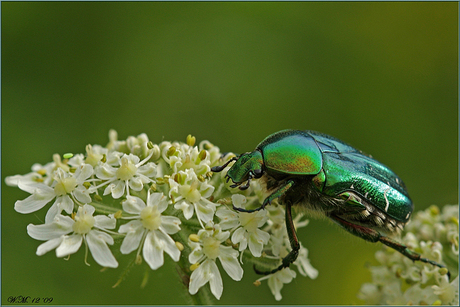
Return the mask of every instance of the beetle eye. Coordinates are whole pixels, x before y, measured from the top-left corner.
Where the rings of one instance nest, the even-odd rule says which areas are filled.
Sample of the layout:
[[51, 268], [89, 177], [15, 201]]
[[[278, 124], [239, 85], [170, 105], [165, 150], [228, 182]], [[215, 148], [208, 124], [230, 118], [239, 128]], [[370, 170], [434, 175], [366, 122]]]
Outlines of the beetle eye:
[[263, 174], [263, 173], [262, 169], [258, 169], [254, 170], [254, 177], [256, 178], [260, 178]]

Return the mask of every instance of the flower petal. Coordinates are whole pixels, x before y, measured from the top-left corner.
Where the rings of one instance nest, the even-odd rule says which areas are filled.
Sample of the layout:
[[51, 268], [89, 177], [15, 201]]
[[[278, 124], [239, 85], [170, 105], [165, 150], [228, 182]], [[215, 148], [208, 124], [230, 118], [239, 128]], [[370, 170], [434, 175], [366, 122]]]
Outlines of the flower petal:
[[98, 216], [94, 216], [95, 220], [95, 226], [104, 229], [114, 229], [116, 226], [116, 220], [113, 216], [100, 215], [96, 215]]
[[122, 201], [123, 210], [131, 214], [139, 214], [146, 206], [146, 205], [143, 200], [137, 197], [133, 196], [127, 196], [126, 200]]
[[161, 224], [160, 228], [168, 234], [173, 234], [177, 233], [180, 229], [180, 226], [181, 222], [179, 218], [172, 216], [161, 216]]
[[48, 240], [53, 239], [72, 232], [72, 226], [75, 221], [71, 218], [67, 216], [57, 215], [54, 219], [52, 223], [38, 225], [28, 224], [27, 228], [28, 235], [37, 240]]
[[120, 225], [119, 232], [121, 233], [125, 233], [127, 234], [124, 239], [121, 246], [120, 250], [123, 254], [127, 254], [138, 248], [143, 235], [146, 229], [142, 226], [142, 222], [138, 220], [135, 220], [121, 226]]
[[160, 245], [154, 231], [151, 231], [147, 234], [143, 248], [143, 256], [146, 262], [148, 263], [152, 270], [155, 270], [162, 266], [164, 262], [163, 250]]
[[168, 205], [167, 200], [163, 193], [151, 193], [153, 194], [149, 194], [147, 200], [147, 206], [157, 206], [157, 209], [159, 213], [162, 213], [166, 209]]
[[113, 167], [106, 163], [96, 166], [95, 171], [96, 176], [101, 179], [106, 180], [108, 180], [114, 178], [116, 174], [117, 169]]
[[54, 249], [60, 245], [64, 238], [64, 236], [60, 236], [60, 237], [55, 238], [45, 242], [38, 246], [36, 253], [39, 257], [40, 256], [44, 254], [53, 249]]
[[24, 214], [34, 212], [44, 207], [48, 203], [56, 196], [53, 189], [45, 185], [44, 185], [39, 189], [35, 189], [34, 193], [25, 199], [16, 201], [14, 208], [17, 212]]
[[114, 185], [112, 189], [112, 197], [115, 199], [117, 199], [124, 195], [125, 187], [125, 182], [119, 180], [114, 182]]
[[182, 200], [174, 205], [174, 208], [178, 210], [182, 210], [185, 218], [188, 220], [189, 219], [193, 216], [194, 208], [194, 206], [188, 203], [184, 200]]
[[208, 258], [208, 260], [204, 262], [207, 263], [208, 271], [207, 269], [209, 276], [209, 282], [211, 290], [211, 291], [218, 300], [221, 296], [223, 291], [223, 285], [221, 276], [215, 261], [209, 260]]
[[180, 256], [180, 251], [176, 245], [174, 240], [168, 235], [160, 231], [155, 231], [157, 236], [157, 239], [161, 241], [163, 249], [176, 263], [179, 260]]
[[77, 252], [80, 247], [82, 243], [83, 238], [82, 235], [76, 234], [75, 234], [68, 236], [64, 236], [62, 242], [56, 250], [56, 256], [59, 257], [63, 257], [74, 253]]
[[204, 256], [202, 248], [198, 243], [189, 255], [189, 262], [193, 264], [194, 264], [200, 261]]
[[268, 233], [259, 229], [256, 229], [256, 231], [252, 233], [249, 234], [249, 238], [248, 242], [249, 244], [249, 248], [252, 254], [256, 257], [260, 257], [263, 249], [264, 244], [267, 244], [270, 236]]
[[223, 230], [230, 229], [237, 226], [239, 224], [238, 215], [235, 211], [233, 211], [229, 210], [223, 207], [220, 207], [216, 212], [216, 216], [219, 217], [220, 221], [221, 229]]
[[234, 231], [231, 238], [232, 242], [232, 243], [237, 244], [243, 241], [246, 241], [244, 236], [246, 232], [244, 228], [243, 227], [239, 227], [236, 231]]
[[77, 168], [77, 169], [74, 175], [77, 182], [81, 184], [88, 178], [93, 174], [93, 167], [89, 164], [84, 164], [81, 168]]
[[92, 201], [90, 196], [89, 193], [90, 190], [85, 188], [84, 186], [80, 185], [81, 186], [77, 186], [73, 192], [73, 194], [79, 202], [86, 204], [91, 202]]
[[140, 177], [134, 177], [129, 180], [129, 186], [132, 190], [137, 191], [141, 191], [143, 187], [143, 183]]
[[[118, 267], [118, 263], [107, 245], [108, 238], [107, 237], [108, 235], [102, 232], [96, 230], [92, 230], [87, 234], [86, 238], [88, 246], [95, 261], [101, 266], [114, 268]], [[111, 238], [113, 244], [113, 239]]]
[[207, 223], [212, 220], [214, 215], [215, 209], [215, 205], [211, 202], [207, 200], [203, 199], [202, 198], [199, 202], [195, 203], [196, 213], [199, 219], [203, 221], [205, 223]]
[[70, 214], [73, 212], [74, 204], [73, 200], [71, 199], [69, 195], [65, 195], [61, 196], [58, 196], [55, 203], [58, 205], [59, 211], [58, 213], [64, 211], [69, 214]]
[[147, 177], [154, 177], [156, 174], [156, 167], [155, 163], [150, 162], [146, 164], [139, 167], [138, 172], [139, 173]]
[[193, 295], [197, 293], [197, 291], [209, 281], [209, 273], [207, 272], [209, 269], [209, 264], [207, 263], [211, 262], [214, 263], [214, 261], [207, 259], [196, 269], [192, 272], [190, 279], [189, 286], [189, 293]]
[[240, 263], [238, 261], [238, 252], [231, 247], [229, 246], [220, 246], [220, 255], [217, 257], [219, 258], [224, 269], [231, 278], [237, 281], [241, 280], [243, 275], [243, 270], [241, 267]]
[[21, 178], [23, 179], [18, 180], [17, 184], [20, 189], [27, 192], [31, 194], [35, 194], [37, 190], [41, 190], [48, 191], [48, 193], [53, 193], [54, 195], [54, 189], [43, 183], [34, 181], [32, 180], [28, 180], [25, 178]]

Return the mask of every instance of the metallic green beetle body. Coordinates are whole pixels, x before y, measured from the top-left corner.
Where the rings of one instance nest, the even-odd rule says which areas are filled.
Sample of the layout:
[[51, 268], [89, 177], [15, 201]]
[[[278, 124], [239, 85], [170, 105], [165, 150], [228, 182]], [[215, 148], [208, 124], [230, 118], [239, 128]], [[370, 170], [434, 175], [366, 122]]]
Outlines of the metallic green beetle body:
[[435, 262], [424, 258], [418, 254], [407, 249], [407, 247], [387, 237], [385, 233], [397, 232], [402, 229], [413, 211], [413, 204], [401, 179], [387, 167], [356, 149], [333, 137], [313, 131], [284, 130], [266, 137], [253, 152], [248, 152], [232, 159], [222, 166], [211, 168], [215, 172], [221, 172], [231, 161], [236, 161], [227, 172], [227, 178], [234, 182], [233, 187], [238, 187], [243, 190], [248, 188], [251, 179], [261, 178], [270, 193], [260, 208], [249, 210], [238, 208], [233, 209], [244, 212], [251, 212], [262, 209], [278, 197], [280, 204], [286, 205], [286, 224], [291, 243], [292, 250], [279, 267], [267, 272], [256, 271], [262, 274], [270, 274], [288, 266], [296, 259], [300, 245], [297, 239], [291, 215], [291, 206], [300, 206], [309, 210], [319, 212], [330, 218], [351, 233], [371, 242], [381, 242], [395, 249], [411, 259], [430, 263], [439, 267], [445, 267]]

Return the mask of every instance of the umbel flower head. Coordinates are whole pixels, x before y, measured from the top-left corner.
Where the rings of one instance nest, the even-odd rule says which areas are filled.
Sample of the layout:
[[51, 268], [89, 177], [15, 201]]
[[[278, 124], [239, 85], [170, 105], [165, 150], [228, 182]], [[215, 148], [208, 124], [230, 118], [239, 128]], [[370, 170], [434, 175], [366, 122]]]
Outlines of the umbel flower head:
[[[264, 269], [268, 265], [276, 268], [291, 249], [285, 223], [285, 209], [274, 201], [263, 210], [252, 212], [236, 212], [233, 207], [249, 209], [260, 207], [267, 194], [257, 180], [253, 180], [245, 191], [232, 187], [225, 178], [228, 167], [219, 173], [210, 172], [212, 167], [222, 165], [236, 155], [229, 153], [222, 155], [218, 147], [207, 141], [196, 144], [195, 138], [189, 135], [184, 142], [170, 142], [152, 143], [145, 133], [119, 141], [116, 131], [111, 129], [107, 146], [91, 144], [85, 147], [84, 153], [59, 155], [53, 155], [53, 161], [44, 165], [34, 164], [29, 174], [9, 176], [5, 180], [7, 185], [17, 187], [29, 194], [25, 199], [16, 201], [13, 208], [21, 214], [34, 213], [35, 222], [26, 227], [28, 234], [34, 239], [41, 241], [35, 253], [40, 256], [54, 249], [57, 257], [69, 257], [85, 245], [84, 262], [89, 265], [92, 261], [88, 255], [100, 266], [114, 269], [120, 267], [116, 257], [128, 257], [131, 261], [123, 271], [137, 268], [131, 264], [142, 265], [148, 270], [156, 270], [169, 260], [175, 262], [189, 294], [193, 297], [202, 297], [197, 292], [208, 292], [218, 299], [224, 294], [223, 273], [236, 281], [244, 279], [243, 261]], [[381, 266], [372, 269], [374, 282], [363, 286], [360, 297], [369, 303], [458, 303], [458, 293], [453, 290], [458, 284], [458, 277], [450, 281], [435, 268], [419, 263], [414, 264], [394, 251], [383, 250], [378, 256]], [[404, 243], [425, 256], [458, 269], [458, 212], [449, 207], [441, 213], [421, 213], [408, 225]], [[319, 274], [310, 262], [307, 248], [300, 242], [299, 256], [291, 266], [259, 279], [256, 283], [266, 282], [276, 300], [282, 300], [282, 288], [299, 275], [315, 279]], [[296, 229], [309, 225], [300, 212], [293, 220]], [[411, 287], [402, 284], [401, 278], [410, 282]], [[39, 222], [40, 215], [44, 215], [44, 223]], [[424, 300], [415, 300], [420, 295]], [[200, 302], [207, 305], [213, 302]]]
[[[424, 211], [418, 212], [407, 225], [402, 236], [402, 241], [411, 249], [429, 258], [446, 264], [447, 269], [439, 269], [422, 262], [413, 262], [399, 253], [385, 247], [376, 253], [376, 258], [381, 265], [370, 267], [372, 275], [372, 282], [363, 284], [357, 297], [372, 305], [378, 304], [387, 305], [459, 305], [458, 278], [459, 234], [458, 222], [459, 214], [458, 205], [445, 205], [441, 211], [438, 207], [434, 205]], [[449, 280], [447, 273], [448, 269], [451, 275]]]
[[[85, 146], [85, 153], [61, 156], [55, 153], [52, 162], [44, 165], [36, 164], [32, 166], [32, 172], [25, 175], [8, 176], [5, 181], [8, 185], [18, 187], [31, 195], [22, 200], [18, 200], [15, 205], [15, 211], [25, 214], [45, 210], [45, 224], [30, 224], [27, 228], [28, 234], [34, 239], [44, 241], [37, 249], [37, 255], [42, 255], [54, 249], [57, 257], [65, 257], [77, 252], [82, 245], [86, 246], [85, 263], [90, 264], [89, 253], [96, 263], [104, 267], [117, 268], [118, 262], [114, 255], [132, 255], [132, 262], [138, 264], [144, 263], [152, 270], [158, 270], [167, 260], [176, 262], [182, 274], [189, 276], [186, 286], [191, 296], [200, 291], [210, 291], [218, 300], [223, 292], [222, 270], [234, 280], [242, 280], [244, 273], [242, 265], [244, 259], [256, 264], [269, 253], [275, 265], [285, 255], [288, 239], [284, 226], [284, 219], [265, 210], [253, 213], [235, 212], [231, 206], [259, 206], [264, 198], [262, 189], [255, 180], [249, 189], [243, 193], [227, 184], [223, 174], [212, 174], [211, 167], [222, 164], [234, 154], [222, 156], [218, 148], [206, 140], [197, 145], [194, 137], [188, 136], [185, 142], [172, 142], [164, 141], [158, 144], [151, 143], [146, 134], [119, 140], [116, 132], [112, 129], [109, 133], [109, 143], [105, 146], [94, 144]], [[281, 288], [296, 276], [292, 268], [283, 270], [267, 283], [277, 299], [281, 299]], [[301, 274], [316, 279], [317, 271], [309, 264], [307, 249], [303, 247], [296, 263]], [[284, 217], [284, 208], [275, 204], [269, 209]], [[287, 274], [292, 278], [279, 278]], [[300, 222], [298, 227], [306, 226]]]

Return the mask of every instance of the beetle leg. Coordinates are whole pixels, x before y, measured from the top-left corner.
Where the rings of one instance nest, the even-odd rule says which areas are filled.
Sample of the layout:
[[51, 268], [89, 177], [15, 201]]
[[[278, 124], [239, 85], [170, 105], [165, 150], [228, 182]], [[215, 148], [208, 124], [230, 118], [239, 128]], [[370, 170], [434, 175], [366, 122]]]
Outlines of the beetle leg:
[[[330, 218], [336, 222], [346, 230], [355, 235], [367, 241], [374, 242], [380, 242], [397, 251], [408, 258], [414, 261], [419, 261], [431, 264], [440, 268], [445, 268], [446, 266], [438, 263], [434, 261], [421, 257], [421, 255], [415, 252], [410, 250], [404, 245], [386, 236], [382, 235], [377, 231], [373, 229], [351, 223], [340, 218], [335, 215], [330, 215]], [[451, 273], [447, 272], [447, 273], [450, 280], [450, 274]]]
[[[388, 237], [381, 235], [380, 236], [378, 240], [379, 241], [388, 246], [394, 249], [413, 261], [419, 261], [430, 264], [436, 266], [440, 268], [446, 268], [446, 266], [433, 261], [426, 258], [421, 257], [421, 255], [415, 252], [410, 250], [404, 245]], [[448, 270], [447, 274], [450, 280], [450, 273]]]
[[244, 190], [248, 189], [250, 185], [250, 181], [252, 178], [251, 176], [247, 181], [245, 185], [240, 185], [239, 188], [240, 190]]
[[249, 188], [250, 184], [250, 180], [254, 178], [258, 178], [256, 173], [255, 175], [251, 170], [248, 175], [248, 179], [246, 184], [242, 186], [240, 184], [239, 189], [241, 190], [245, 190]]
[[[245, 190], [249, 188], [250, 184], [250, 180], [254, 177], [251, 176], [251, 173], [249, 173], [249, 177], [246, 184], [245, 185], [241, 185], [241, 183], [237, 183], [230, 185], [231, 188], [235, 188], [237, 187], [241, 190]], [[227, 181], [227, 183], [230, 178], [231, 177], [228, 177]]]
[[292, 263], [297, 259], [300, 247], [300, 244], [297, 237], [295, 228], [291, 212], [291, 202], [285, 204], [285, 213], [286, 227], [291, 247], [291, 250], [287, 256], [282, 259], [282, 264], [276, 268], [270, 271], [260, 271], [254, 267], [255, 273], [262, 275], [266, 275], [273, 274], [285, 268], [289, 267], [291, 263]]
[[267, 197], [261, 206], [255, 209], [248, 210], [246, 209], [233, 206], [233, 209], [240, 212], [244, 212], [249, 213], [261, 210], [265, 208], [268, 205], [274, 200], [277, 198], [281, 197], [283, 195], [294, 185], [294, 181], [290, 179], [287, 183]]

